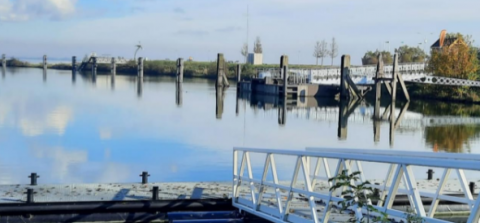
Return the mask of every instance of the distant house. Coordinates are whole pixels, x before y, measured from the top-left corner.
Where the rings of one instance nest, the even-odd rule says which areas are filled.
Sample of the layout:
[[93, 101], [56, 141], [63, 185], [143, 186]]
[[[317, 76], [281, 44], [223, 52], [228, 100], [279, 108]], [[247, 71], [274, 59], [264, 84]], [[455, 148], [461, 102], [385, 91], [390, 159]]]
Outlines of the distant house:
[[446, 30], [442, 30], [440, 37], [431, 47], [432, 50], [439, 50], [445, 47], [452, 48], [453, 46], [460, 45], [467, 45], [462, 39], [457, 37], [458, 36], [451, 36], [447, 35]]
[[247, 62], [250, 64], [256, 65], [260, 65], [263, 64], [263, 54], [261, 53], [249, 53], [248, 55]]

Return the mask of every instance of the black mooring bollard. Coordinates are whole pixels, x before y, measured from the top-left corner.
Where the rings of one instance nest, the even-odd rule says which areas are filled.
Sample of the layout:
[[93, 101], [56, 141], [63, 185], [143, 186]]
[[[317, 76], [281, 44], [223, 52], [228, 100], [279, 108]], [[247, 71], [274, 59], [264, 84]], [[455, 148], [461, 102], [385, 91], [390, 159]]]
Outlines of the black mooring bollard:
[[472, 195], [474, 195], [475, 189], [475, 182], [470, 182], [469, 184], [469, 188]]
[[427, 178], [428, 180], [432, 180], [433, 178], [434, 171], [432, 169], [428, 169], [427, 174], [428, 174]]
[[159, 188], [158, 186], [154, 186], [152, 189], [152, 200], [155, 201], [159, 199]]
[[147, 184], [148, 182], [148, 177], [150, 176], [147, 171], [145, 171], [140, 175], [142, 178], [142, 184]]
[[37, 185], [37, 178], [41, 177], [38, 175], [36, 174], [38, 173], [30, 173], [32, 174], [28, 177], [31, 178], [31, 185], [33, 186]]
[[27, 188], [27, 198], [26, 202], [29, 203], [34, 203], [34, 190], [31, 188]]

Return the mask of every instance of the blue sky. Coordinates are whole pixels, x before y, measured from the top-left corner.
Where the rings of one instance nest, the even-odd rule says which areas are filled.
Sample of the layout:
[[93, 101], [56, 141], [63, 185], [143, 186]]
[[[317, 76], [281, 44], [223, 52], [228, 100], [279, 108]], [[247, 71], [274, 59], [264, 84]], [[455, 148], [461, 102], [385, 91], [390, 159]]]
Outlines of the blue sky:
[[[349, 0], [168, 0], [0, 0], [0, 53], [18, 57], [39, 57], [44, 54], [54, 57], [82, 56], [92, 52], [102, 55], [133, 57], [134, 45], [140, 41], [145, 49], [139, 54], [152, 59], [174, 59], [180, 57], [192, 57], [196, 60], [214, 60], [217, 52], [223, 52], [228, 60], [243, 60], [239, 50], [247, 38], [246, 18], [247, 4], [250, 10], [249, 42], [252, 49], [254, 39], [258, 36], [262, 39], [265, 63], [277, 63], [281, 54], [288, 54], [292, 63], [312, 64], [316, 61], [312, 55], [314, 42], [324, 39], [329, 42], [335, 37], [339, 45], [339, 55], [350, 54], [354, 63], [359, 65], [361, 56], [368, 50], [382, 49], [392, 50], [403, 42], [416, 47], [427, 38], [428, 46], [435, 41], [442, 29], [452, 32], [459, 32], [472, 35], [477, 40], [476, 45], [480, 44], [480, 12], [480, 0], [459, 0], [454, 2], [442, 0], [414, 0], [392, 1], [370, 0], [357, 1]], [[335, 65], [339, 63], [340, 56], [334, 60]], [[325, 63], [329, 64], [331, 59], [326, 59]]]

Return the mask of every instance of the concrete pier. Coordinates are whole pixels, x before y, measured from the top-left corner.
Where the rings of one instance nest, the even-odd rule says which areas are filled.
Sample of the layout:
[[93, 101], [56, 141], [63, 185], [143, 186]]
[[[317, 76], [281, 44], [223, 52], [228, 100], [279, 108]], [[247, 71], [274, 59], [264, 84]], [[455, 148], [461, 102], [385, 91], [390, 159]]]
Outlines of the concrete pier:
[[144, 61], [143, 57], [139, 57], [138, 60], [137, 68], [138, 74], [138, 76], [139, 78], [143, 78], [144, 70]]
[[176, 76], [176, 82], [179, 83], [183, 83], [184, 67], [184, 62], [183, 58], [179, 58], [178, 60], [177, 58], [177, 64], [176, 62], [177, 67]]

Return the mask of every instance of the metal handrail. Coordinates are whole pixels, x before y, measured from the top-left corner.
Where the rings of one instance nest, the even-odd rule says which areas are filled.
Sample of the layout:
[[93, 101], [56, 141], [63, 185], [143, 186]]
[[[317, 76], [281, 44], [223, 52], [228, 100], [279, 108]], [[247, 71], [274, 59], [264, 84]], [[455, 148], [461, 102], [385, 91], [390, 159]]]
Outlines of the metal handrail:
[[[411, 202], [412, 209], [427, 222], [447, 222], [443, 220], [433, 218], [439, 201], [444, 200], [466, 204], [471, 210], [468, 220], [469, 223], [478, 222], [480, 215], [480, 199], [473, 197], [466, 184], [464, 169], [480, 171], [480, 157], [467, 154], [457, 154], [449, 156], [445, 154], [429, 154], [421, 152], [391, 151], [385, 151], [321, 148], [310, 148], [306, 151], [242, 148], [233, 148], [233, 206], [277, 223], [290, 222], [297, 223], [316, 222], [328, 222], [329, 217], [333, 203], [343, 200], [342, 196], [338, 197], [334, 196], [337, 191], [323, 192], [314, 190], [317, 181], [326, 179], [339, 174], [344, 170], [354, 171], [355, 164], [358, 171], [362, 171], [361, 162], [371, 162], [391, 165], [383, 185], [370, 185], [382, 191], [380, 199], [373, 207], [388, 214], [391, 218], [405, 219], [407, 213], [392, 209], [394, 197], [398, 193], [405, 193]], [[435, 193], [423, 191], [418, 187], [411, 166], [423, 166], [443, 168], [444, 170]], [[286, 186], [279, 183], [275, 161], [276, 155], [288, 156], [296, 158], [296, 163], [290, 185]], [[465, 197], [451, 197], [442, 192], [452, 170], [457, 173]], [[254, 178], [253, 170], [250, 158], [256, 154], [265, 154], [266, 158], [263, 164], [263, 173], [261, 179]], [[293, 197], [293, 193], [303, 194], [307, 197], [303, 204], [308, 206], [309, 216], [298, 215], [291, 207], [293, 203], [297, 203], [302, 201]], [[264, 187], [274, 187], [277, 206], [267, 205], [262, 202], [265, 191]], [[249, 188], [250, 199], [241, 197], [239, 188], [242, 184], [245, 180]], [[426, 213], [420, 196], [433, 198], [430, 210]], [[325, 210], [322, 217], [318, 216], [317, 200], [325, 200]], [[338, 160], [335, 171], [331, 176], [327, 160]], [[296, 186], [297, 176], [303, 171], [304, 185], [301, 189]], [[288, 190], [288, 196], [284, 206], [279, 190]], [[314, 171], [310, 171], [310, 161], [313, 158], [318, 160]], [[270, 168], [273, 175], [273, 182], [265, 181]], [[319, 171], [322, 164], [327, 177], [319, 177]], [[406, 189], [399, 188], [400, 181], [404, 183]], [[354, 211], [365, 214], [366, 210], [358, 209]], [[245, 169], [247, 169], [248, 176], [244, 177]], [[365, 182], [364, 175], [360, 181]]]

